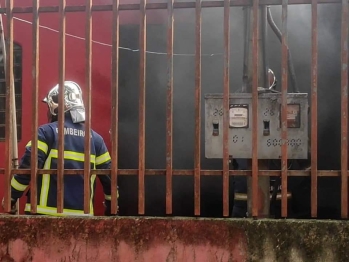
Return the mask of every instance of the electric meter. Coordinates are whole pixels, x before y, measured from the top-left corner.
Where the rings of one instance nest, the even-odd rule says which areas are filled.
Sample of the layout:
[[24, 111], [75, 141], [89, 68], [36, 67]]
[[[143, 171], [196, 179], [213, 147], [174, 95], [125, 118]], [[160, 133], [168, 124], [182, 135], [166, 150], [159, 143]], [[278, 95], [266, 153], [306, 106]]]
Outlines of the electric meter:
[[300, 128], [300, 105], [298, 104], [288, 104], [287, 107], [287, 127], [290, 128]]
[[[286, 123], [287, 127], [287, 139], [283, 142], [282, 133], [281, 109], [282, 99], [282, 93], [270, 93], [259, 93], [257, 98], [258, 100], [256, 112], [257, 128], [253, 130], [252, 111], [252, 107], [253, 101], [251, 93], [230, 93], [229, 100], [229, 120], [228, 135], [228, 145], [229, 155], [236, 159], [251, 159], [253, 150], [256, 146], [252, 136], [257, 136], [257, 154], [258, 159], [280, 159], [282, 155], [281, 150], [283, 144], [287, 142], [287, 153], [288, 159], [308, 159], [308, 94], [304, 93], [288, 93], [286, 101], [287, 107]], [[213, 159], [223, 159], [223, 154], [224, 142], [223, 138], [224, 130], [223, 126], [224, 118], [223, 110], [224, 106], [223, 101], [223, 94], [205, 94], [205, 157]]]
[[248, 105], [242, 105], [232, 104], [234, 105], [230, 105], [230, 127], [233, 128], [247, 128], [249, 124], [248, 109]]

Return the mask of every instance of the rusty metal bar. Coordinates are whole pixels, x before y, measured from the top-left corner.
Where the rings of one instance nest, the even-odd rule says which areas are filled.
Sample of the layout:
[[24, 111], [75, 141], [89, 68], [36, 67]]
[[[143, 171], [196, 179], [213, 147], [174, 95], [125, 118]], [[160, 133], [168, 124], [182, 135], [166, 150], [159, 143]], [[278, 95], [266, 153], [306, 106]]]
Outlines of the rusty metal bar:
[[[13, 127], [12, 132], [12, 136], [16, 138], [17, 139], [12, 139], [12, 167], [14, 168], [18, 168], [19, 164], [18, 163], [18, 151], [17, 130], [17, 121], [16, 116], [17, 118], [15, 93], [14, 80], [12, 80], [11, 85], [10, 92], [14, 94], [12, 95], [11, 96], [11, 107], [13, 108], [12, 113], [12, 125]], [[7, 54], [6, 49], [6, 43], [5, 39], [2, 15], [0, 13], [0, 25], [1, 37], [1, 41], [3, 56], [3, 60], [6, 61]], [[6, 66], [4, 66], [4, 71], [6, 75]], [[18, 201], [17, 204], [18, 206]]]
[[229, 95], [229, 87], [230, 59], [230, 11], [229, 0], [225, 0], [224, 11], [224, 66], [223, 79], [224, 83], [223, 98], [223, 216], [228, 218], [229, 214]]
[[57, 213], [63, 213], [64, 197], [64, 115], [65, 117], [64, 108], [64, 93], [65, 89], [64, 85], [65, 77], [65, 35], [66, 28], [65, 23], [65, 12], [66, 0], [61, 0], [60, 3], [59, 15], [60, 19], [59, 42], [60, 47], [59, 48], [59, 102], [58, 113], [58, 158], [57, 165], [58, 169], [57, 184]]
[[[12, 78], [12, 82], [10, 84], [10, 95], [11, 99], [10, 103], [12, 112], [11, 119], [12, 117], [11, 123], [13, 127], [12, 128], [12, 137], [16, 138], [12, 140], [12, 153], [12, 168], [18, 168], [19, 164], [18, 163], [18, 151], [17, 130], [17, 118], [16, 120], [17, 114], [16, 109], [15, 90], [14, 81]], [[6, 61], [7, 57], [6, 46], [2, 16], [1, 14], [0, 17], [0, 23], [1, 37], [1, 41], [3, 56], [3, 61]], [[17, 200], [16, 206], [17, 210], [16, 214], [20, 214], [18, 212], [19, 207], [19, 203]], [[6, 76], [6, 66], [4, 66], [4, 71]]]
[[[191, 1], [185, 2], [174, 2], [174, 9], [195, 8], [196, 3]], [[224, 7], [224, 0], [222, 1], [206, 1], [202, 2], [202, 8], [220, 7]], [[159, 9], [168, 9], [168, 3], [147, 3], [146, 6], [146, 10]], [[43, 6], [39, 8], [39, 13], [55, 13], [59, 12], [59, 6]], [[133, 10], [140, 10], [140, 4], [122, 4], [118, 6], [120, 11]], [[112, 5], [95, 5], [92, 7], [92, 11], [95, 12], [112, 11], [113, 7]], [[230, 0], [230, 7], [237, 6], [251, 6], [251, 0]], [[79, 5], [81, 6], [67, 6], [65, 10], [67, 12], [85, 12], [87, 7]], [[13, 13], [33, 13], [33, 7], [16, 7], [13, 9]], [[282, 5], [282, 0], [260, 0], [258, 5]], [[312, 4], [311, 0], [290, 0], [288, 5], [308, 4]], [[317, 4], [338, 4], [342, 2], [342, 0], [319, 0]], [[6, 14], [6, 8], [0, 8], [0, 13]]]
[[317, 85], [318, 79], [317, 75], [318, 69], [318, 33], [317, 35], [318, 27], [318, 20], [317, 16], [318, 12], [317, 7], [317, 0], [312, 0], [312, 51], [311, 74], [311, 217], [317, 217], [317, 146], [317, 140], [318, 136], [317, 127]]
[[12, 139], [18, 139], [15, 137], [13, 137], [13, 127], [12, 122], [13, 110], [16, 110], [10, 105], [13, 100], [14, 92], [11, 92], [12, 85], [14, 77], [13, 74], [13, 11], [13, 0], [6, 0], [7, 32], [7, 41], [6, 47], [7, 51], [6, 62], [6, 101], [5, 124], [6, 122], [5, 131], [5, 136], [6, 140], [5, 147], [5, 177], [4, 181], [5, 185], [4, 196], [5, 207], [4, 205], [5, 212], [9, 212], [11, 209], [10, 201], [11, 203], [11, 187], [12, 165], [12, 154], [13, 150], [12, 145]]
[[146, 78], [146, 7], [146, 0], [141, 0], [140, 9], [141, 18], [140, 21], [140, 35], [139, 39], [140, 51], [140, 62], [139, 60], [140, 73], [139, 78], [140, 82], [139, 105], [139, 187], [138, 198], [139, 196], [138, 209], [138, 213], [144, 216], [145, 210], [145, 191], [144, 193], [145, 181], [144, 175], [145, 167], [145, 100]]
[[31, 205], [31, 213], [37, 213], [37, 181], [38, 159], [38, 107], [39, 85], [39, 15], [38, 11], [39, 7], [39, 0], [33, 0], [33, 10], [32, 37], [33, 41], [32, 48], [32, 73], [33, 71], [32, 78], [33, 76], [32, 83], [33, 87], [32, 96], [32, 123], [31, 158], [31, 182], [30, 187], [31, 195], [30, 199]]
[[112, 152], [111, 181], [112, 185], [111, 190], [111, 214], [117, 214], [118, 199], [117, 198], [117, 185], [118, 163], [118, 93], [119, 71], [119, 0], [114, 0], [113, 11], [113, 20], [112, 53], [112, 84], [111, 82], [112, 90], [112, 125], [111, 129], [112, 141]]
[[92, 0], [86, 0], [86, 34], [85, 41], [86, 47], [85, 62], [86, 92], [86, 97], [87, 99], [85, 105], [85, 126], [84, 149], [85, 149], [84, 153], [84, 213], [89, 214], [91, 209], [93, 208], [90, 204], [90, 196], [91, 192], [90, 188], [91, 178], [91, 138], [90, 140], [91, 134], [91, 80], [92, 58], [92, 13], [91, 9], [92, 5]]
[[252, 90], [252, 146], [253, 144], [252, 153], [252, 217], [257, 217], [258, 213], [258, 159], [258, 117], [257, 113], [258, 107], [258, 89], [257, 91], [258, 83], [258, 55], [258, 47], [259, 25], [258, 21], [259, 17], [258, 15], [259, 11], [259, 0], [255, 0], [253, 3], [253, 22], [252, 45], [252, 61], [253, 67]]
[[342, 14], [341, 37], [341, 218], [348, 218], [348, 26], [349, 22], [348, 15], [348, 0], [342, 0]]
[[282, 69], [282, 73], [281, 108], [281, 136], [282, 140], [281, 153], [281, 182], [282, 180], [281, 187], [281, 217], [287, 217], [287, 182], [288, 159], [287, 161], [288, 156], [287, 133], [288, 126], [287, 119], [287, 102], [288, 80], [288, 52], [287, 48], [288, 44], [287, 22], [288, 0], [283, 0], [282, 9]]
[[172, 182], [173, 160], [173, 55], [174, 25], [173, 8], [174, 0], [168, 0], [168, 17], [167, 40], [167, 55], [168, 65], [167, 74], [168, 78], [167, 85], [167, 104], [166, 127], [166, 214], [172, 214]]
[[[318, 177], [341, 177], [341, 170], [318, 170]], [[311, 171], [301, 170], [288, 170], [287, 176], [298, 177], [306, 177], [311, 176]], [[166, 176], [166, 169], [145, 169], [145, 175], [156, 176]], [[201, 176], [223, 176], [223, 170], [201, 170], [200, 172]], [[252, 176], [252, 170], [230, 170], [229, 173], [230, 176]], [[259, 170], [258, 175], [261, 176], [281, 176], [281, 170]], [[139, 169], [118, 169], [118, 175], [122, 175], [133, 176], [137, 175]], [[173, 170], [173, 175], [178, 176], [194, 176], [194, 170], [185, 170], [179, 169], [177, 170]], [[64, 172], [65, 175], [80, 175], [84, 173], [84, 169], [69, 169]], [[111, 169], [99, 169], [97, 170], [91, 170], [91, 174], [106, 175], [111, 175]], [[31, 170], [29, 169], [13, 169], [11, 174], [26, 175], [30, 174]], [[50, 174], [57, 175], [57, 169], [39, 169], [37, 174]], [[5, 169], [0, 169], [0, 174], [5, 174]]]
[[200, 214], [200, 180], [201, 158], [201, 46], [202, 48], [201, 41], [202, 14], [201, 9], [202, 0], [196, 0], [196, 18], [195, 25], [196, 23], [195, 32], [195, 127], [194, 150], [194, 209], [194, 214], [199, 217]]

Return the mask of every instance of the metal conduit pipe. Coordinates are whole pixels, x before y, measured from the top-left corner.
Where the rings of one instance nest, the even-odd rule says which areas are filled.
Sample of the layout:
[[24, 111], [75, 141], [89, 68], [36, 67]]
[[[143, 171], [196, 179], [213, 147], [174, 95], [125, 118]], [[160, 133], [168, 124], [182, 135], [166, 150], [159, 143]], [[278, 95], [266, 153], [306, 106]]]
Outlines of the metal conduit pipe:
[[[300, 93], [299, 92], [296, 79], [295, 72], [293, 64], [290, 50], [288, 46], [287, 45], [288, 57], [288, 68], [290, 76], [291, 82], [293, 88], [293, 92], [298, 93]], [[268, 6], [267, 9], [267, 19], [270, 26], [278, 38], [281, 43], [282, 41], [282, 36], [281, 32], [275, 23], [272, 17], [270, 6]]]

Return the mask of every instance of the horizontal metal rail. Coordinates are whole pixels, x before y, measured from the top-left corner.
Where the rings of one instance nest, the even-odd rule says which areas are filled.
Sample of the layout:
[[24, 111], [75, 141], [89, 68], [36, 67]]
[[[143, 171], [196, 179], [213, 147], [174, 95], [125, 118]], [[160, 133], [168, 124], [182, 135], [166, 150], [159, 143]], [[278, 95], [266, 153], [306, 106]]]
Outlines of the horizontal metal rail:
[[[341, 177], [341, 170], [318, 170], [317, 175], [319, 177]], [[287, 170], [287, 176], [292, 177], [307, 177], [311, 175], [311, 171], [301, 170]], [[193, 176], [195, 172], [194, 170], [183, 169], [173, 169], [172, 175], [177, 176]], [[144, 174], [153, 176], [156, 175], [162, 176], [166, 176], [166, 169], [145, 169]], [[229, 170], [229, 176], [252, 176], [252, 170]], [[200, 170], [200, 175], [205, 176], [222, 176], [224, 170]], [[259, 176], [280, 176], [282, 171], [278, 170], [259, 170], [258, 173]], [[128, 175], [137, 175], [139, 171], [138, 169], [118, 169], [116, 174], [121, 176]], [[83, 169], [68, 169], [63, 171], [65, 175], [70, 175], [85, 174]], [[91, 170], [91, 175], [95, 174], [102, 175], [110, 175], [112, 170], [104, 169], [100, 169], [98, 170]], [[29, 169], [12, 169], [11, 174], [27, 175], [32, 171]], [[57, 169], [38, 169], [38, 174], [57, 174]], [[5, 170], [0, 168], [0, 174], [4, 174]]]
[[[196, 2], [176, 2], [172, 5], [174, 9], [192, 8], [196, 8]], [[202, 8], [224, 7], [224, 1], [203, 1], [201, 5]], [[163, 9], [168, 9], [168, 3], [146, 3], [146, 10]], [[141, 4], [119, 4], [119, 11], [130, 10], [140, 10]], [[59, 6], [45, 6], [39, 8], [39, 13], [58, 13], [59, 9]], [[230, 0], [230, 7], [237, 6], [251, 6], [251, 0]], [[113, 11], [113, 5], [92, 5], [92, 11]], [[65, 12], [86, 12], [86, 6], [65, 6]], [[33, 7], [13, 7], [13, 13], [31, 13], [34, 11]], [[282, 5], [282, 0], [260, 0], [258, 5]], [[313, 2], [310, 0], [290, 0], [287, 5], [310, 4]], [[343, 1], [339, 0], [318, 0], [317, 3], [320, 4], [332, 4], [337, 3], [339, 4]], [[6, 8], [0, 8], [0, 13], [6, 13]]]

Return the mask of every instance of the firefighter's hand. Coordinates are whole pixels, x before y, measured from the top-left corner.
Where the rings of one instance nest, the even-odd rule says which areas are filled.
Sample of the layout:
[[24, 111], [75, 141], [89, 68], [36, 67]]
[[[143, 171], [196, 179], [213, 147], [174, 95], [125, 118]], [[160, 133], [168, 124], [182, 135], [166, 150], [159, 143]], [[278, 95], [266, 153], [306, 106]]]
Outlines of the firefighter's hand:
[[[111, 214], [111, 201], [109, 200], [105, 200], [103, 203], [103, 204], [105, 208], [104, 215], [107, 216], [114, 216], [114, 214]], [[117, 214], [115, 215], [118, 215], [119, 210], [119, 206], [117, 206], [117, 211], [116, 209]]]
[[[10, 214], [16, 214], [17, 212], [17, 208], [16, 206], [17, 200], [15, 200], [11, 198], [11, 209], [9, 213]], [[2, 200], [2, 206], [5, 211], [5, 208], [4, 197]]]

